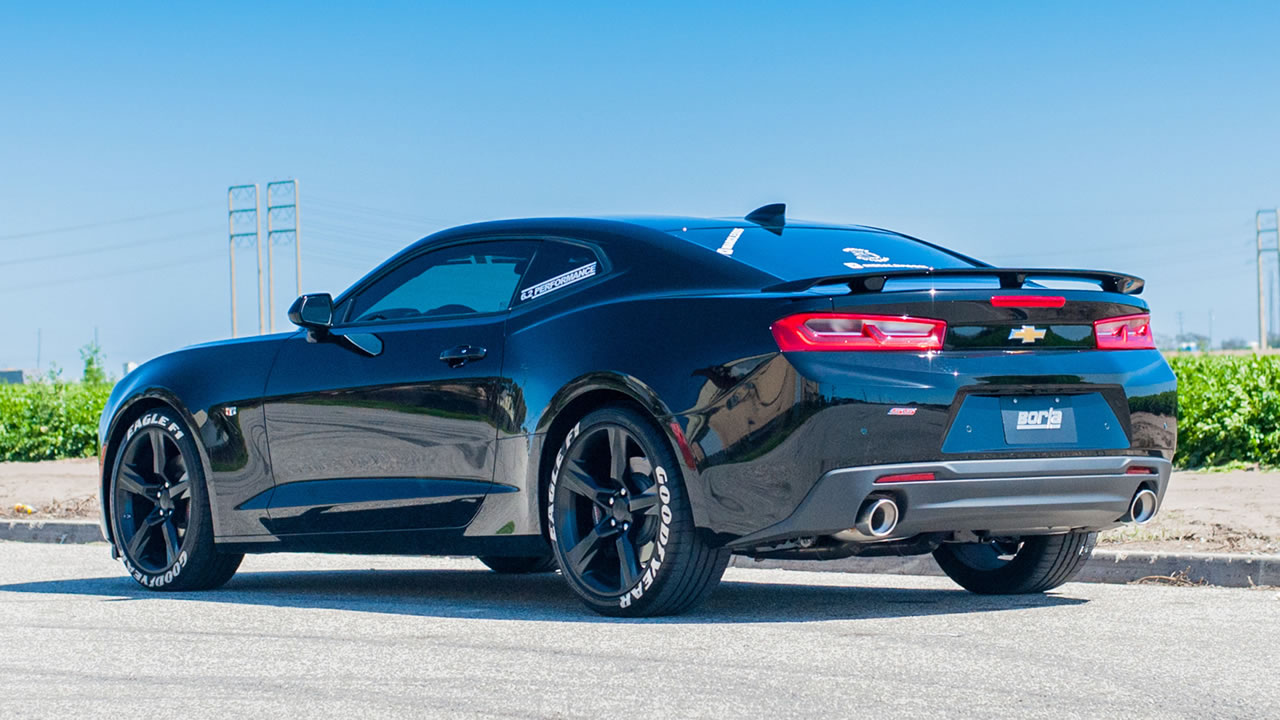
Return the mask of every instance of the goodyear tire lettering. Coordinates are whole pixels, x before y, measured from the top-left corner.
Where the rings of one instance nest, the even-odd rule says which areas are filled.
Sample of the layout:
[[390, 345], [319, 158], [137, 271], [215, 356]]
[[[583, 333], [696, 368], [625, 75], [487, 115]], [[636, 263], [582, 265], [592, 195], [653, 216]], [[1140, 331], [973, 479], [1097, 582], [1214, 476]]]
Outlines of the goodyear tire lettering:
[[660, 507], [660, 524], [653, 553], [646, 565], [637, 583], [619, 598], [620, 608], [629, 608], [634, 601], [641, 599], [654, 582], [665, 559], [665, 549], [670, 537], [670, 525], [673, 518], [673, 513], [670, 506], [671, 494], [668, 484], [668, 478], [664, 468], [656, 465], [653, 469], [653, 476], [656, 481]]
[[167, 585], [180, 576], [188, 560], [187, 551], [182, 551], [176, 560], [174, 566], [161, 575], [149, 575], [141, 572], [126, 558], [122, 557], [126, 570], [133, 579], [144, 586], [150, 588], [158, 588]]

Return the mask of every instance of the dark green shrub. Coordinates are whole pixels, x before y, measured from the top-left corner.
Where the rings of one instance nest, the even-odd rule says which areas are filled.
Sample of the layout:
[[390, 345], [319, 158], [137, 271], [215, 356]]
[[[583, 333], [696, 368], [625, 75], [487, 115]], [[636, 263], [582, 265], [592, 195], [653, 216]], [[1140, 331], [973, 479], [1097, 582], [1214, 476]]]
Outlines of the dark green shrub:
[[96, 343], [89, 343], [79, 351], [84, 364], [83, 380], [79, 382], [66, 382], [61, 379], [61, 371], [56, 368], [34, 383], [19, 385], [0, 384], [0, 461], [29, 461], [79, 457], [92, 457], [98, 453], [97, 424], [113, 385], [103, 368], [103, 354]]
[[1198, 467], [1224, 464], [1230, 462], [1255, 463], [1269, 466], [1280, 465], [1280, 355], [1174, 355], [1169, 360], [1178, 378], [1178, 450], [1174, 462], [1181, 467]]
[[0, 460], [43, 460], [70, 457], [93, 457], [97, 451], [97, 422], [112, 388], [109, 383], [71, 383], [52, 380], [44, 380], [26, 385], [0, 385]]

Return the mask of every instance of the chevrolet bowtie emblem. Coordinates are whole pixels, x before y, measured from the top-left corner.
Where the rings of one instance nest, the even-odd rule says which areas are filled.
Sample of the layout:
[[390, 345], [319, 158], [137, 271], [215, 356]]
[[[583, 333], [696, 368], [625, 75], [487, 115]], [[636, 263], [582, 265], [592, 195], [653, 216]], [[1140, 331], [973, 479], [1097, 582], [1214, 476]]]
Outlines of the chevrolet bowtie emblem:
[[1034, 326], [1023, 325], [1021, 329], [1011, 330], [1008, 339], [1010, 340], [1017, 339], [1021, 340], [1022, 344], [1030, 344], [1046, 336], [1046, 330], [1038, 329]]

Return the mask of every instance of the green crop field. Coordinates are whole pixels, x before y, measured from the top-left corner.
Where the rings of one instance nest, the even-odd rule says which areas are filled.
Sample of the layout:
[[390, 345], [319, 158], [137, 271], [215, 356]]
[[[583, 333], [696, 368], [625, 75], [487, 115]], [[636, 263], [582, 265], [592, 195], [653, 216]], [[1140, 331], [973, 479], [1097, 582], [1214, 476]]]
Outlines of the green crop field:
[[1280, 466], [1280, 355], [1238, 354], [1171, 355], [1169, 361], [1179, 379], [1178, 402], [1179, 408], [1177, 466], [1198, 467], [1240, 463]]

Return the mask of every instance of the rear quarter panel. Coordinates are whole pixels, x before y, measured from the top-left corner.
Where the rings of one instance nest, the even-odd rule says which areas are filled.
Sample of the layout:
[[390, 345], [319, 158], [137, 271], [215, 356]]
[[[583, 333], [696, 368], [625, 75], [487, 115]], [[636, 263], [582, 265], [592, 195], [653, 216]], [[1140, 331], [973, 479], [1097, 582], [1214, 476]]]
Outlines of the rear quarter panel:
[[[728, 439], [707, 425], [704, 415], [731, 390], [752, 381], [778, 352], [768, 327], [772, 320], [792, 312], [831, 309], [830, 299], [729, 292], [702, 296], [633, 296], [614, 301], [603, 289], [596, 297], [582, 296], [571, 308], [549, 305], [513, 313], [509, 321], [504, 373], [511, 396], [499, 399], [499, 407], [508, 409], [500, 420], [499, 483], [504, 476], [523, 476], [528, 489], [538, 488], [543, 438], [560, 410], [584, 393], [606, 388], [630, 396], [656, 418], [685, 476], [698, 526], [708, 528], [723, 525], [715, 517], [723, 503], [701, 471], [724, 460], [706, 460], [720, 451], [724, 442], [750, 442], [745, 433]], [[735, 486], [752, 482], [749, 474], [723, 473], [723, 481]], [[765, 403], [761, 413], [745, 422], [765, 421], [777, 403]], [[794, 373], [782, 404], [789, 408], [795, 401]], [[539, 497], [530, 495], [528, 513], [537, 514]], [[745, 495], [756, 498], [760, 493], [748, 490]]]

